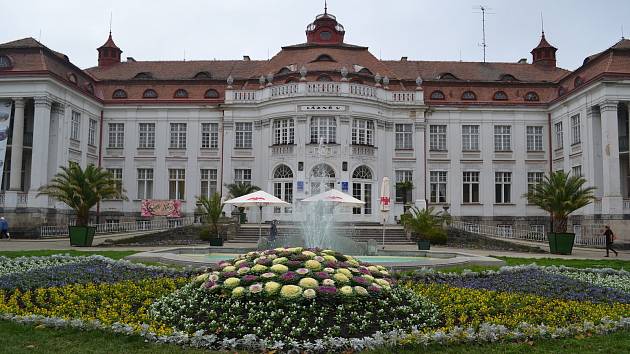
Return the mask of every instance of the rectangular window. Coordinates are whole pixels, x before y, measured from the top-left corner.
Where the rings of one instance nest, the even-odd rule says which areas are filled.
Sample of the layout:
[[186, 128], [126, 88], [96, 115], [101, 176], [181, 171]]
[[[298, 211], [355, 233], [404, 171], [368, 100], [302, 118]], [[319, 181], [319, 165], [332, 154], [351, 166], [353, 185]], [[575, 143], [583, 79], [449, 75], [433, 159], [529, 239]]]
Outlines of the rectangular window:
[[498, 125], [494, 127], [494, 139], [495, 151], [501, 152], [502, 151], [507, 151], [507, 152], [511, 151], [511, 126], [507, 125]]
[[476, 171], [467, 171], [463, 173], [463, 203], [479, 203], [479, 187], [480, 185], [479, 180], [480, 172]]
[[113, 179], [116, 185], [116, 187], [119, 193], [122, 193], [122, 186], [123, 172], [122, 168], [108, 168], [107, 171], [112, 175], [112, 179]]
[[243, 149], [252, 149], [252, 122], [239, 122], [235, 124], [235, 147]]
[[327, 143], [336, 143], [336, 121], [334, 117], [312, 117], [310, 125], [310, 144], [319, 144], [320, 142]]
[[[413, 189], [407, 189], [409, 190], [400, 189], [396, 186], [396, 202], [400, 203], [409, 202], [413, 201], [412, 195]], [[409, 170], [396, 170], [395, 173], [396, 183], [409, 181], [410, 183], [413, 179], [413, 171]]]
[[511, 203], [511, 180], [512, 172], [495, 172], [495, 203], [500, 204], [506, 204]]
[[187, 127], [187, 123], [170, 123], [170, 148], [182, 149], [186, 149]]
[[447, 171], [430, 171], [430, 202], [435, 203], [446, 203], [447, 187]]
[[72, 111], [71, 116], [71, 128], [70, 137], [71, 139], [79, 141], [80, 139], [80, 126], [81, 116], [80, 112]]
[[108, 148], [124, 148], [124, 123], [108, 123]]
[[581, 115], [577, 114], [571, 117], [571, 143], [574, 144], [579, 144], [581, 141], [580, 120], [580, 116]]
[[526, 132], [527, 136], [526, 137], [527, 151], [533, 152], [538, 151], [543, 151], [543, 126], [526, 126]]
[[294, 144], [294, 119], [277, 119], [273, 121], [273, 145], [285, 145]]
[[582, 167], [581, 165], [577, 165], [572, 167], [571, 173], [573, 176], [577, 176], [582, 177]]
[[559, 149], [563, 148], [563, 129], [562, 122], [559, 122], [554, 125], [555, 139], [555, 149]]
[[200, 169], [200, 176], [201, 184], [200, 188], [201, 196], [209, 198], [213, 196], [217, 191], [217, 178], [218, 174], [217, 169]]
[[446, 144], [447, 140], [447, 125], [430, 125], [430, 151], [447, 151], [447, 146]]
[[155, 149], [155, 123], [139, 123], [139, 143], [138, 147], [145, 149]]
[[544, 237], [545, 233], [545, 225], [539, 224], [530, 224], [529, 227], [528, 236], [532, 239], [539, 239], [540, 236]]
[[174, 200], [185, 200], [185, 169], [169, 169], [169, 199]]
[[413, 149], [413, 139], [412, 141], [413, 133], [413, 124], [395, 124], [395, 149], [400, 150], [404, 150]]
[[219, 142], [219, 131], [218, 127], [219, 127], [218, 123], [202, 123], [201, 125], [202, 129], [201, 134], [201, 149], [217, 149]]
[[479, 151], [479, 125], [462, 125], [462, 151]]
[[137, 185], [138, 183], [137, 199], [141, 200], [148, 199], [153, 199], [153, 169], [149, 168], [142, 168], [137, 170]]
[[88, 145], [95, 146], [96, 144], [96, 139], [97, 127], [98, 123], [97, 120], [91, 119], [89, 121], [88, 141]]
[[252, 174], [251, 169], [235, 169], [234, 180], [235, 183], [247, 184], [251, 184], [252, 176]]
[[373, 146], [374, 144], [373, 137], [374, 139], [374, 121], [370, 120], [362, 119], [353, 119], [352, 136], [352, 144], [357, 145], [364, 145]]
[[536, 185], [542, 182], [544, 177], [544, 173], [542, 172], [528, 172], [527, 174], [528, 186], [527, 184], [528, 189], [528, 193], [532, 191]]

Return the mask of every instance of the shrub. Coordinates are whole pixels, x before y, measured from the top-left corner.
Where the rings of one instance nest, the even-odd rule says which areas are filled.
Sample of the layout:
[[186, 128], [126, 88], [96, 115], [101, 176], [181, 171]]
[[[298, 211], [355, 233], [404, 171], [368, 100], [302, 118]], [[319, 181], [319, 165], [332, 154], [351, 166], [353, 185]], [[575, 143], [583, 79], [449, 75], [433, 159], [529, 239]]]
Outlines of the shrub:
[[200, 231], [199, 232], [199, 238], [204, 241], [210, 241], [211, 237], [210, 233], [210, 229], [207, 227], [202, 227]]

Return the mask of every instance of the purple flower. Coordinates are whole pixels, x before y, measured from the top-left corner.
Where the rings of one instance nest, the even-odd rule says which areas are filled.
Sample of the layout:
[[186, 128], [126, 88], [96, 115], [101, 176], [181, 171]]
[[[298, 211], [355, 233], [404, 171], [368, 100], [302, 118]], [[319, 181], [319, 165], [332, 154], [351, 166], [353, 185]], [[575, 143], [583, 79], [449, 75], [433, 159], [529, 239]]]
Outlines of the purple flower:
[[369, 269], [362, 267], [360, 269], [359, 267], [359, 272], [362, 272], [360, 273], [365, 274], [370, 275], [371, 273]]
[[342, 268], [348, 268], [352, 266], [348, 263], [344, 261], [337, 263], [337, 267]]
[[337, 290], [335, 287], [329, 286], [319, 286], [317, 289], [319, 293], [328, 295], [332, 295], [336, 294]]
[[305, 275], [309, 273], [309, 270], [305, 268], [298, 268], [295, 272], [300, 275]]
[[251, 265], [247, 262], [242, 262], [244, 263], [240, 263], [238, 266], [238, 268], [243, 268], [248, 267]]
[[223, 272], [222, 274], [221, 272], [221, 277], [226, 278], [235, 277], [237, 276], [237, 272]]
[[302, 262], [297, 260], [291, 260], [286, 263], [287, 267], [294, 269], [299, 268], [302, 264]]
[[246, 275], [242, 277], [242, 281], [245, 283], [250, 283], [256, 281], [258, 278], [258, 276], [254, 275]]
[[337, 268], [338, 267], [338, 263], [336, 262], [330, 261], [326, 261], [325, 263], [325, 267], [333, 268]]
[[258, 264], [264, 265], [266, 266], [270, 266], [272, 264], [272, 260], [267, 258], [263, 259], [259, 259], [255, 262]]
[[357, 276], [353, 276], [355, 277], [352, 277], [352, 281], [360, 285], [369, 285], [370, 283], [368, 280], [362, 277]]
[[322, 279], [329, 279], [330, 277], [328, 273], [326, 272], [316, 272], [315, 275], [317, 278]]
[[281, 275], [281, 280], [287, 282], [295, 280], [297, 278], [297, 274], [295, 272], [289, 271]]
[[379, 293], [383, 290], [379, 287], [373, 286], [369, 286], [367, 290], [372, 293]]

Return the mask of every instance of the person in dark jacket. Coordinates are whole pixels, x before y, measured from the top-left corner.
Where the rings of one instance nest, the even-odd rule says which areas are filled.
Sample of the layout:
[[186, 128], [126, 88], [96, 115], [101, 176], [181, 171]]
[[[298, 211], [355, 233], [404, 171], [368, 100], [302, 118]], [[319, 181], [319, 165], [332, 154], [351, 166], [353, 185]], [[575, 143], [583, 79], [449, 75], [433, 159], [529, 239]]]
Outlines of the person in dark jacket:
[[278, 234], [277, 225], [277, 220], [273, 220], [271, 223], [271, 225], [269, 235], [269, 241], [273, 243], [275, 241]]
[[10, 239], [10, 236], [8, 231], [9, 227], [8, 223], [4, 217], [0, 217], [0, 239], [2, 239], [6, 237], [8, 239]]
[[609, 251], [615, 252], [615, 256], [618, 256], [618, 252], [612, 247], [614, 239], [616, 238], [614, 234], [608, 225], [606, 225], [604, 235], [606, 239], [606, 256], [604, 257], [609, 257]]

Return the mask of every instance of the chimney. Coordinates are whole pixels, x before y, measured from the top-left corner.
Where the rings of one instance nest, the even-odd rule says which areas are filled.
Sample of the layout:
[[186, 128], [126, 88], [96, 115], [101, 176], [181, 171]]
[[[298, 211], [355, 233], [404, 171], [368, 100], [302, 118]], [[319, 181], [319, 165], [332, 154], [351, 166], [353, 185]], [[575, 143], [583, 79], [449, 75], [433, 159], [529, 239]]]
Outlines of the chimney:
[[136, 62], [136, 60], [132, 57], [127, 57], [126, 60], [128, 62]]
[[527, 60], [526, 58], [522, 58], [520, 59], [519, 59], [517, 63], [520, 64], [527, 64]]
[[405, 61], [405, 63], [408, 59], [408, 57], [406, 56], [402, 56], [400, 60], [401, 61]]
[[249, 55], [244, 55], [243, 58], [244, 61], [250, 61], [251, 59]]

